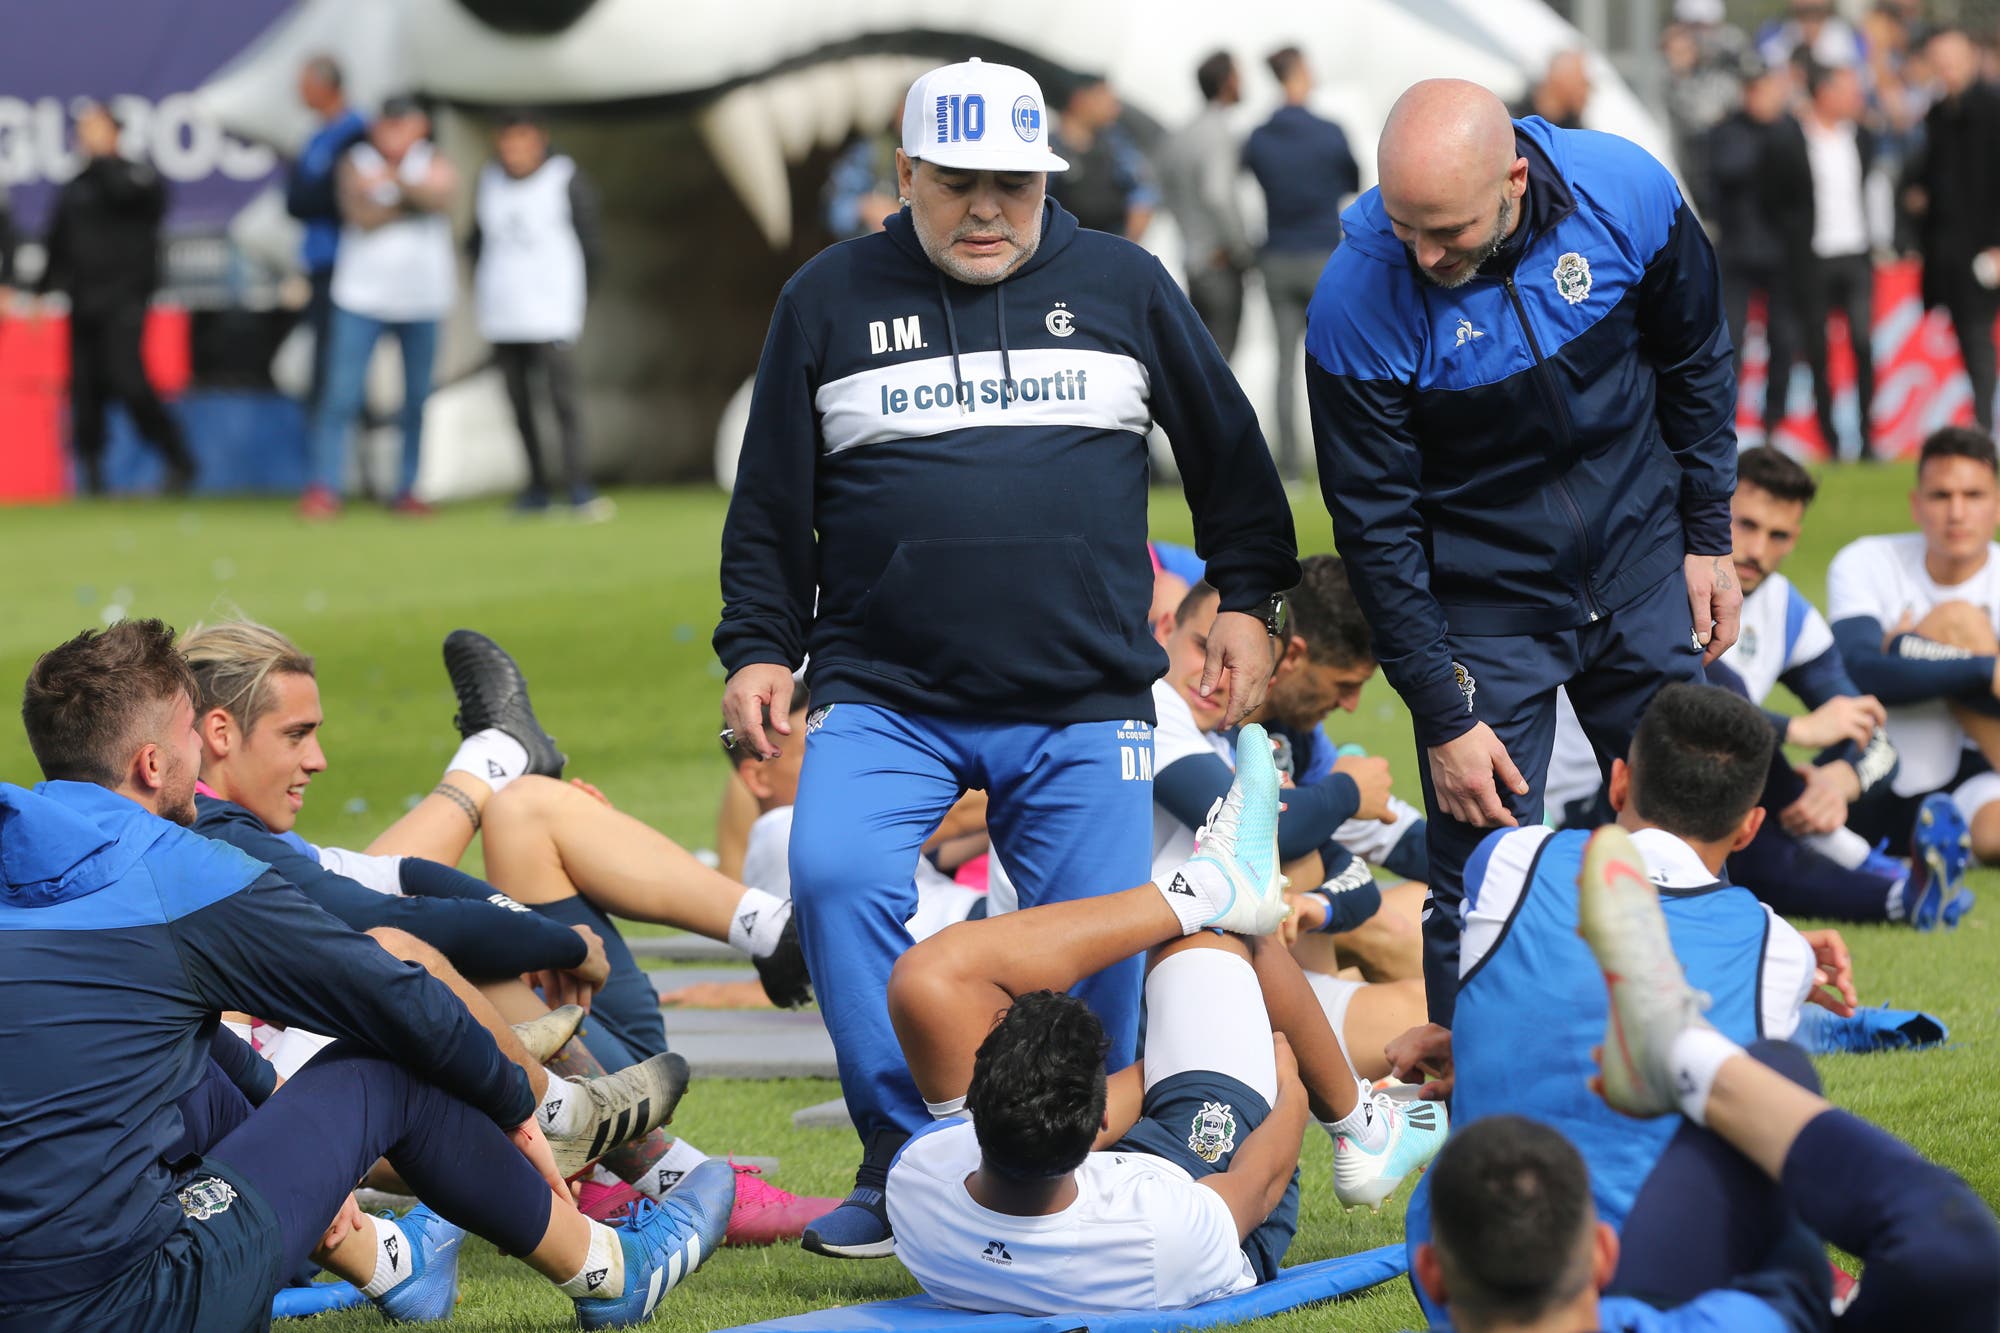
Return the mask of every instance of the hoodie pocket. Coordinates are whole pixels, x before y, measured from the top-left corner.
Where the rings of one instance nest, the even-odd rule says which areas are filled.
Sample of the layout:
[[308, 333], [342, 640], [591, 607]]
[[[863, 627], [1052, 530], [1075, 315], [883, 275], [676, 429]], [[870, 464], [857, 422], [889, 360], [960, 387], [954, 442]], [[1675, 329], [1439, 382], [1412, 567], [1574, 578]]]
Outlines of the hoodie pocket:
[[879, 671], [961, 699], [987, 701], [1038, 692], [1073, 694], [1129, 684], [1130, 656], [1113, 599], [1087, 543], [1077, 536], [1029, 538], [924, 540], [900, 543], [868, 597], [863, 619], [865, 640]]

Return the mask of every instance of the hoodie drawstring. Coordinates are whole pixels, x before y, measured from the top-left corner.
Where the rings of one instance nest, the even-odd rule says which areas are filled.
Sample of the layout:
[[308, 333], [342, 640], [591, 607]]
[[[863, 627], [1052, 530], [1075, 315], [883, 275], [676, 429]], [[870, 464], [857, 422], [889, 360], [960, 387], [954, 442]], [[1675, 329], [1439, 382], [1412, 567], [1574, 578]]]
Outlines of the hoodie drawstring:
[[[970, 408], [970, 391], [966, 387], [961, 365], [961, 353], [949, 287], [941, 270], [937, 276], [939, 295], [943, 312], [953, 371], [954, 397], [962, 414]], [[1006, 333], [1005, 286], [1004, 282], [995, 284], [997, 338], [1002, 364], [1002, 401], [1010, 400], [1014, 391], [1010, 351]]]
[[939, 271], [936, 278], [944, 316], [953, 374], [953, 396], [962, 414], [968, 410], [967, 396], [961, 390], [964, 380], [960, 363], [960, 349], [949, 290], [943, 273]]

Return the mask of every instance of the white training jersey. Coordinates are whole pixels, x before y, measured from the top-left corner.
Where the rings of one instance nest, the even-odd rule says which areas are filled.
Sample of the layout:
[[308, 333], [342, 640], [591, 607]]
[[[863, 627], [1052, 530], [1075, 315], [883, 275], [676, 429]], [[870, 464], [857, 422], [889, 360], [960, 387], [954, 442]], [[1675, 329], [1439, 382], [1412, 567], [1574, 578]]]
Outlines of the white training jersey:
[[586, 299], [586, 260], [572, 212], [570, 187], [577, 168], [571, 158], [557, 153], [525, 177], [514, 178], [495, 162], [483, 168], [477, 180], [474, 209], [480, 232], [480, 253], [474, 276], [475, 311], [481, 336], [493, 343], [575, 342], [583, 330]]
[[[450, 218], [444, 213], [420, 212], [400, 217], [368, 230], [352, 224], [343, 227], [331, 289], [333, 304], [352, 313], [387, 322], [422, 322], [442, 319], [450, 310], [456, 293], [457, 263]], [[396, 175], [405, 183], [421, 182], [427, 174], [436, 149], [427, 141], [412, 146], [399, 165]], [[349, 151], [356, 170], [371, 176], [387, 169], [386, 160], [365, 141]], [[382, 203], [395, 201], [394, 185], [384, 185]]]
[[[1781, 676], [1822, 656], [1835, 647], [1828, 621], [1782, 573], [1767, 575], [1743, 602], [1738, 640], [1718, 660], [1741, 676], [1751, 700], [1761, 706], [1777, 686]], [[1569, 802], [1594, 795], [1603, 782], [1596, 757], [1565, 690], [1559, 692], [1557, 730], [1545, 787], [1545, 809], [1557, 816]]]
[[[1555, 831], [1545, 827], [1527, 826], [1496, 838], [1478, 885], [1468, 885], [1468, 901], [1461, 938], [1459, 966], [1461, 976], [1469, 974], [1506, 935], [1541, 846]], [[1816, 964], [1812, 948], [1799, 931], [1761, 902], [1768, 924], [1759, 976], [1759, 1008], [1764, 1036], [1787, 1040], [1796, 1029], [1813, 982]], [[1663, 889], [1692, 889], [1714, 884], [1717, 878], [1685, 841], [1661, 828], [1643, 828], [1631, 835], [1653, 883]]]
[[[1966, 601], [1982, 609], [1994, 624], [2000, 627], [2000, 545], [1989, 543], [1987, 561], [1977, 573], [1958, 585], [1938, 585], [1925, 569], [1925, 541], [1921, 532], [1862, 537], [1839, 551], [1828, 571], [1828, 617], [1834, 624], [1854, 617], [1872, 617], [1886, 633], [1906, 615], [1918, 621], [1942, 602]], [[1969, 742], [1943, 699], [1889, 707], [1886, 731], [1902, 762], [1892, 787], [1898, 795], [1909, 796], [1944, 788], [1955, 776]]]
[[[1154, 756], [1153, 771], [1156, 777], [1175, 761], [1197, 755], [1216, 755], [1234, 769], [1233, 746], [1222, 732], [1201, 732], [1188, 705], [1164, 677], [1153, 684], [1152, 691], [1157, 719], [1153, 730]], [[1196, 830], [1187, 826], [1156, 802], [1154, 808], [1154, 847], [1152, 873], [1156, 877], [1169, 872], [1194, 854]]]
[[[740, 877], [742, 883], [781, 898], [790, 898], [789, 848], [795, 807], [785, 806], [762, 812], [750, 827]], [[918, 891], [918, 908], [906, 924], [914, 939], [922, 940], [947, 925], [966, 919], [973, 906], [988, 896], [955, 881], [922, 856], [918, 858], [913, 878]], [[989, 903], [989, 915], [997, 914]]]
[[1136, 1152], [1093, 1152], [1077, 1171], [1078, 1198], [1053, 1216], [1023, 1217], [991, 1211], [973, 1200], [964, 1182], [980, 1165], [980, 1149], [970, 1121], [948, 1122], [911, 1140], [890, 1171], [886, 1207], [897, 1238], [897, 1256], [932, 1298], [963, 1309], [1026, 1314], [1097, 1313], [1137, 1309], [1177, 1310], [1256, 1286], [1257, 1279], [1240, 1245], [1233, 1218], [1221, 1196], [1166, 1159]]

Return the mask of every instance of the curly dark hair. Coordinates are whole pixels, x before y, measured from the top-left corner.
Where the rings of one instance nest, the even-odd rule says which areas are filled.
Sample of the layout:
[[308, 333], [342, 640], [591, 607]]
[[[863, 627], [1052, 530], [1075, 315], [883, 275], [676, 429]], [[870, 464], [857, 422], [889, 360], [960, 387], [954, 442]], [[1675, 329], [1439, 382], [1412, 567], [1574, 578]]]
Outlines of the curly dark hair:
[[980, 1045], [965, 1102], [987, 1167], [1021, 1179], [1046, 1179], [1068, 1174], [1082, 1164], [1102, 1124], [1106, 1100], [1105, 1056], [1110, 1044], [1098, 1019], [1080, 999], [1066, 993], [1044, 990], [1019, 996]]

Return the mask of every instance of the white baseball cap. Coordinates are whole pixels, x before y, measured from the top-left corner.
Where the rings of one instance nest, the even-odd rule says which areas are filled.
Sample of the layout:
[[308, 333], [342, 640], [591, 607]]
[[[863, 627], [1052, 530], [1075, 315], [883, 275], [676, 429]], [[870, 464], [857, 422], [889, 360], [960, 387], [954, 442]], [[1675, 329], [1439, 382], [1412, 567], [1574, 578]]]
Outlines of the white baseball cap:
[[1069, 164], [1047, 148], [1048, 111], [1038, 83], [1022, 69], [973, 60], [941, 67], [919, 76], [909, 91], [903, 109], [902, 146], [909, 157], [956, 169], [1013, 172], [1061, 172]]

